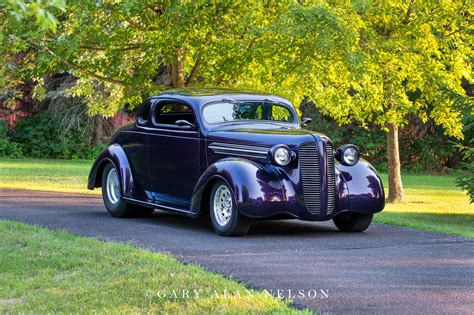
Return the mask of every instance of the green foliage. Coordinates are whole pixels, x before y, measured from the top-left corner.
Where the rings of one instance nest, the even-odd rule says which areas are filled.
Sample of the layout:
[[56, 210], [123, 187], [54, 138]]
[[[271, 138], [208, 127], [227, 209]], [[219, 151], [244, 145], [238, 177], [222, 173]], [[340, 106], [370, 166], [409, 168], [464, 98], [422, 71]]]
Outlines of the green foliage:
[[41, 28], [55, 31], [58, 25], [58, 19], [54, 16], [54, 12], [59, 11], [65, 12], [65, 0], [38, 0], [34, 1], [8, 0], [0, 0], [0, 10], [4, 10], [7, 14], [15, 19], [19, 23], [24, 23], [31, 19], [34, 19], [36, 24], [40, 26]]
[[465, 143], [459, 145], [459, 148], [463, 157], [466, 162], [462, 163], [463, 169], [458, 172], [458, 176], [456, 179], [456, 185], [466, 192], [470, 198], [471, 203], [474, 203], [474, 97], [461, 95], [449, 90], [445, 90], [445, 96], [453, 100], [454, 103], [464, 110], [464, 123]]
[[[288, 4], [239, 1], [186, 1], [178, 3], [171, 1], [158, 3], [154, 1], [69, 1], [67, 7], [67, 12], [57, 15], [61, 22], [55, 34], [36, 27], [35, 23], [19, 23], [9, 15], [4, 15], [4, 22], [0, 25], [1, 31], [0, 54], [16, 65], [14, 70], [9, 62], [1, 65], [0, 77], [9, 78], [0, 84], [14, 91], [16, 86], [23, 81], [62, 71], [70, 71], [77, 77], [76, 86], [70, 90], [72, 95], [83, 97], [89, 105], [91, 114], [112, 115], [126, 103], [131, 107], [141, 104], [142, 98], [170, 87], [172, 79], [168, 76], [157, 80], [159, 72], [167, 72], [174, 66], [182, 66], [184, 75], [182, 84], [190, 85], [197, 81], [207, 85], [238, 85], [234, 80], [242, 74], [242, 68], [252, 60], [249, 48], [257, 37], [259, 29], [273, 21]], [[27, 57], [19, 59], [17, 54], [26, 51]]]
[[11, 141], [10, 137], [9, 136], [9, 129], [7, 125], [1, 120], [0, 121], [0, 157], [9, 157], [18, 158], [23, 156], [23, 153], [20, 146], [16, 143]]
[[352, 124], [350, 125], [340, 125], [330, 117], [319, 112], [312, 115], [305, 115], [305, 117], [311, 116], [313, 122], [308, 127], [308, 128], [317, 132], [320, 132], [330, 137], [334, 145], [338, 146], [349, 143], [355, 144], [360, 150], [364, 159], [366, 159], [376, 167], [378, 171], [387, 171], [385, 139], [385, 133], [376, 129], [366, 129], [359, 125]]
[[400, 157], [402, 167], [415, 173], [426, 172], [444, 172], [451, 168], [459, 167], [459, 163], [457, 162], [455, 157], [456, 149], [454, 138], [445, 135], [442, 128], [435, 125], [432, 120], [428, 120], [424, 125], [420, 119], [411, 119], [405, 128], [400, 131]]
[[87, 159], [94, 158], [99, 147], [91, 150], [89, 138], [92, 129], [83, 122], [78, 127], [65, 130], [61, 124], [61, 122], [54, 118], [51, 114], [45, 112], [31, 117], [22, 119], [16, 126], [16, 132], [12, 139], [21, 146], [25, 156], [42, 158], [79, 159]]
[[470, 198], [470, 202], [474, 204], [474, 159], [472, 158], [473, 150], [472, 146], [464, 153], [466, 158], [466, 154], [470, 154], [470, 163], [464, 163], [464, 170], [458, 173], [459, 174], [456, 180], [456, 185], [466, 192]]
[[[444, 135], [442, 128], [435, 126], [431, 121], [428, 125], [429, 128], [421, 128], [417, 131], [417, 127], [425, 126], [418, 121], [414, 120], [401, 132], [400, 145], [403, 149], [400, 153], [401, 164], [404, 169], [413, 173], [428, 172], [443, 172], [448, 166], [453, 168], [453, 165], [449, 164], [449, 160], [456, 151], [456, 145]], [[360, 124], [353, 123], [346, 125], [340, 125], [332, 118], [319, 112], [309, 115], [305, 114], [305, 117], [310, 115], [313, 121], [308, 127], [315, 131], [320, 132], [329, 136], [335, 145], [339, 145], [350, 143], [357, 145], [361, 151], [362, 157], [366, 159], [375, 166], [378, 171], [387, 172], [388, 167], [386, 156], [386, 133], [372, 125], [364, 127]]]
[[84, 153], [84, 159], [86, 159], [93, 160], [97, 158], [102, 150], [107, 147], [107, 144], [100, 143], [95, 145], [89, 150]]
[[260, 89], [281, 91], [297, 102], [306, 96], [312, 100], [321, 111], [343, 124], [358, 122], [365, 127], [369, 125], [384, 129], [388, 123], [405, 126], [409, 117], [414, 116], [425, 122], [431, 119], [443, 128], [447, 135], [462, 138], [461, 113], [451, 100], [440, 98], [441, 88], [449, 88], [463, 94], [461, 79], [473, 80], [470, 64], [471, 49], [469, 45], [469, 1], [433, 1], [428, 3], [417, 1], [344, 1], [328, 2], [324, 1], [315, 5], [311, 4], [294, 6], [282, 14], [282, 18], [266, 30], [253, 63], [263, 65], [266, 73], [255, 67], [247, 68], [246, 76], [252, 78]]
[[[106, 1], [97, 2], [87, 1], [68, 1], [67, 12], [57, 15], [61, 22], [55, 34], [36, 27], [34, 23], [18, 23], [7, 14], [1, 26], [2, 40], [2, 55], [13, 57], [12, 52], [28, 51], [28, 57], [21, 60], [20, 71], [12, 71], [7, 62], [3, 67], [4, 76], [38, 78], [45, 74], [62, 70], [71, 71], [79, 78], [71, 93], [85, 98], [90, 107], [90, 112], [111, 115], [126, 103], [132, 106], [139, 104], [143, 97], [168, 87], [174, 77], [165, 82], [156, 79], [162, 68], [182, 69], [184, 84], [214, 85], [253, 88], [284, 94], [298, 104], [306, 95], [326, 114], [345, 124], [357, 121], [363, 125], [371, 123], [381, 129], [389, 122], [404, 126], [410, 114], [426, 121], [430, 117], [450, 135], [462, 138], [460, 114], [450, 101], [439, 99], [440, 88], [447, 87], [461, 93], [460, 82], [462, 76], [471, 81], [469, 34], [469, 2], [456, 0], [424, 2], [414, 1], [309, 1], [305, 2], [187, 1], [177, 3], [172, 1]], [[433, 110], [426, 111], [429, 104]]]

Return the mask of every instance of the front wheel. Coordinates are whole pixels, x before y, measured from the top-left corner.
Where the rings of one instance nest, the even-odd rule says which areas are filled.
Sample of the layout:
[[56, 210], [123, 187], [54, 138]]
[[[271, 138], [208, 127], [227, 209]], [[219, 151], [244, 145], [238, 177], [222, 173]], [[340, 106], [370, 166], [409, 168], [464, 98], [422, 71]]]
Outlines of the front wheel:
[[122, 199], [121, 191], [121, 187], [117, 170], [110, 162], [105, 167], [102, 174], [102, 195], [105, 207], [110, 214], [114, 217], [120, 218], [133, 217], [143, 217], [151, 215], [155, 209], [135, 205], [127, 203], [126, 201]]
[[235, 236], [247, 234], [251, 224], [251, 220], [241, 215], [238, 210], [233, 199], [231, 191], [227, 184], [223, 181], [218, 181], [213, 187], [210, 197], [210, 216], [214, 230], [220, 235], [227, 236]]
[[370, 225], [372, 221], [373, 215], [362, 214], [356, 213], [343, 213], [333, 218], [334, 223], [339, 230], [345, 232], [362, 232], [366, 230]]

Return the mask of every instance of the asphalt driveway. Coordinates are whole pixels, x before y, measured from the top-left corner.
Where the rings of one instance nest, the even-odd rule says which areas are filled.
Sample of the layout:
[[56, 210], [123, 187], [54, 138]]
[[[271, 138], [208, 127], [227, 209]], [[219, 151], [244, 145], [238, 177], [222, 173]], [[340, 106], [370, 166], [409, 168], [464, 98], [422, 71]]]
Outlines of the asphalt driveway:
[[[263, 221], [255, 223], [247, 236], [238, 238], [220, 237], [213, 233], [208, 216], [197, 220], [157, 211], [152, 217], [140, 219], [115, 219], [108, 215], [99, 196], [95, 196], [11, 190], [0, 190], [0, 219], [14, 220], [72, 232], [79, 235], [98, 238], [109, 241], [129, 243], [146, 249], [169, 252], [182, 261], [197, 263], [208, 269], [242, 281], [254, 288], [272, 290], [284, 290], [286, 296], [291, 289], [296, 306], [338, 313], [449, 313], [474, 314], [474, 241], [466, 238], [386, 225], [373, 225], [365, 233], [353, 234], [338, 232], [332, 223], [310, 223], [293, 220], [277, 221]], [[298, 298], [298, 289], [306, 293], [304, 298]], [[327, 292], [327, 298], [321, 291]]]

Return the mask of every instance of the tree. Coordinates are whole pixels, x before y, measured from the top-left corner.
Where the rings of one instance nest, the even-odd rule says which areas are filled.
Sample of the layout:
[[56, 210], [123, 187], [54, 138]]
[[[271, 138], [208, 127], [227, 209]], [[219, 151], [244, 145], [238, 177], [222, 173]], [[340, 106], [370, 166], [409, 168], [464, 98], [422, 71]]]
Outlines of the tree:
[[43, 0], [33, 1], [29, 0], [25, 1], [19, 0], [0, 0], [0, 43], [5, 46], [0, 47], [1, 66], [0, 71], [0, 91], [2, 91], [1, 99], [6, 98], [5, 104], [14, 103], [15, 98], [22, 98], [24, 93], [19, 89], [16, 88], [24, 83], [23, 77], [26, 76], [26, 69], [31, 68], [31, 63], [27, 63], [30, 67], [26, 66], [26, 63], [22, 63], [24, 46], [14, 43], [14, 35], [11, 29], [21, 25], [28, 25], [28, 29], [39, 31], [55, 31], [58, 23], [55, 13], [61, 12], [65, 12], [65, 0]]
[[[249, 66], [247, 76], [253, 76], [263, 89], [283, 91], [300, 101], [305, 95], [323, 111], [342, 123], [353, 121], [374, 123], [387, 132], [389, 175], [389, 202], [403, 199], [403, 189], [400, 171], [398, 132], [407, 121], [408, 115], [414, 115], [425, 121], [430, 117], [444, 128], [446, 134], [459, 138], [463, 137], [460, 109], [455, 106], [452, 100], [440, 97], [441, 90], [448, 88], [459, 93], [464, 93], [460, 83], [463, 77], [472, 82], [470, 34], [470, 22], [472, 18], [469, 12], [470, 3], [466, 1], [426, 1], [328, 1], [313, 5], [303, 5], [292, 7], [273, 25], [265, 31], [265, 43], [258, 46], [254, 64], [263, 65], [269, 72], [262, 74]], [[268, 60], [270, 55], [279, 57]]]
[[34, 23], [44, 29], [55, 31], [58, 24], [58, 20], [54, 15], [54, 11], [65, 11], [65, 0], [57, 0], [33, 1], [29, 0], [25, 1], [19, 0], [0, 0], [0, 11], [3, 18], [7, 15], [14, 18], [17, 22], [22, 23], [30, 19], [34, 18]]
[[[248, 55], [247, 49], [251, 44], [252, 29], [269, 22], [264, 16], [273, 16], [282, 5], [266, 6], [261, 2], [235, 1], [185, 1], [178, 5], [173, 1], [126, 1], [68, 1], [67, 12], [57, 16], [60, 24], [55, 33], [37, 28], [30, 23], [19, 24], [8, 15], [2, 25], [1, 33], [9, 35], [3, 37], [3, 50], [0, 54], [15, 60], [17, 67], [3, 66], [4, 77], [13, 78], [37, 77], [60, 71], [69, 71], [78, 78], [76, 86], [70, 93], [85, 98], [89, 105], [91, 114], [111, 115], [125, 104], [133, 106], [140, 104], [143, 98], [167, 88], [193, 85], [199, 79], [203, 85], [230, 85], [230, 80], [238, 74]], [[17, 54], [22, 53], [27, 55], [18, 62]]]
[[38, 94], [41, 94], [41, 78], [46, 74], [64, 71], [72, 72], [78, 79], [71, 93], [88, 101], [91, 114], [111, 115], [125, 104], [136, 106], [145, 97], [166, 88], [199, 85], [252, 88], [283, 94], [298, 104], [305, 97], [314, 102], [324, 114], [330, 115], [342, 124], [356, 121], [366, 124], [370, 122], [387, 132], [389, 171], [389, 202], [403, 199], [397, 131], [406, 123], [408, 115], [414, 115], [425, 121], [429, 116], [450, 135], [462, 138], [461, 111], [449, 100], [438, 97], [443, 87], [463, 94], [460, 84], [462, 78], [472, 81], [472, 70], [470, 66], [470, 2], [466, 0], [404, 1], [257, 1], [151, 1], [75, 1], [67, 2], [67, 12], [58, 11], [56, 17], [59, 22], [56, 32], [36, 27], [35, 23], [18, 23], [14, 16], [1, 9], [0, 56], [7, 61], [0, 64], [0, 87], [13, 91], [22, 80], [36, 79]]

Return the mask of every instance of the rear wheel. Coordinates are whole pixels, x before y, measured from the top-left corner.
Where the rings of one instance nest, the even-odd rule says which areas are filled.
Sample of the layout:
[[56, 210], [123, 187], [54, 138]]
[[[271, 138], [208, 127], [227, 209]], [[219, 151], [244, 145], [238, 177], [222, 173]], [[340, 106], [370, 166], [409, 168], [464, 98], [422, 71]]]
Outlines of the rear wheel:
[[121, 188], [118, 173], [113, 164], [109, 163], [105, 167], [102, 174], [102, 195], [105, 207], [110, 214], [114, 217], [120, 218], [131, 217], [142, 217], [151, 215], [155, 209], [135, 205], [127, 203], [126, 201], [122, 199]]
[[227, 236], [235, 236], [247, 234], [251, 224], [251, 220], [245, 217], [240, 214], [233, 199], [231, 191], [227, 184], [223, 181], [217, 181], [213, 187], [210, 197], [210, 216], [214, 230], [220, 235]]
[[366, 230], [370, 225], [372, 221], [373, 215], [362, 214], [356, 213], [343, 213], [333, 218], [334, 223], [339, 230], [345, 232], [361, 232]]

